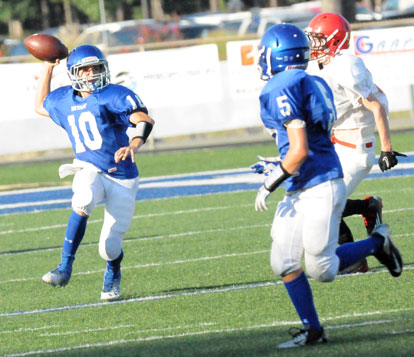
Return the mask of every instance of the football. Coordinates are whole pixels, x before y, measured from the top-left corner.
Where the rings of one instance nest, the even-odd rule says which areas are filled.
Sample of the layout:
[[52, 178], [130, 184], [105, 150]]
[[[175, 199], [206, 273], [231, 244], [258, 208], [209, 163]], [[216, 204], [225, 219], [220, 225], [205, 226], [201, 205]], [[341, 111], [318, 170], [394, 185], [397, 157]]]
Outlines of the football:
[[66, 58], [68, 55], [68, 50], [66, 46], [57, 38], [51, 35], [47, 34], [34, 34], [25, 38], [24, 42], [25, 46], [30, 53], [35, 57], [43, 61], [54, 62], [57, 58], [62, 59]]

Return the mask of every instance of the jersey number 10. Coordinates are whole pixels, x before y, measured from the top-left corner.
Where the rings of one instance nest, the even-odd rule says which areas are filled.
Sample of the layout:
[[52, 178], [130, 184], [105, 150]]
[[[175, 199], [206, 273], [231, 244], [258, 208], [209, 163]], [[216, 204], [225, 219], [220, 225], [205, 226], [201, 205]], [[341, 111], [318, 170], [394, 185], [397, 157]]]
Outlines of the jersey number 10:
[[[101, 135], [98, 129], [95, 116], [90, 112], [82, 112], [79, 117], [78, 122], [78, 127], [76, 124], [75, 115], [68, 115], [68, 122], [71, 128], [71, 131], [75, 141], [75, 153], [81, 153], [86, 151], [85, 145], [91, 150], [97, 150], [101, 148], [103, 140]], [[82, 142], [79, 132], [80, 131], [83, 137], [83, 141]], [[87, 128], [87, 124], [88, 124], [90, 132], [88, 132]], [[90, 133], [92, 136], [91, 138]]]

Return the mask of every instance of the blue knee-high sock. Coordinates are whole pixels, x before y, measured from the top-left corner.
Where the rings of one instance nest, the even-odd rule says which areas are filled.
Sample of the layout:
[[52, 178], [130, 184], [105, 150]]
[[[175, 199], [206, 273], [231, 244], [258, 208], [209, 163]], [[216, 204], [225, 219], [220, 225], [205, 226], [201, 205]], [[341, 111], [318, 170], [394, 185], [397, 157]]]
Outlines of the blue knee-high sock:
[[375, 254], [382, 246], [383, 242], [382, 238], [376, 237], [369, 237], [369, 238], [351, 243], [347, 243], [340, 246], [336, 249], [336, 254], [340, 260], [340, 270], [344, 269], [354, 264], [370, 255]]
[[108, 270], [110, 270], [115, 274], [117, 274], [120, 269], [121, 263], [122, 259], [123, 261], [124, 254], [122, 249], [120, 255], [116, 259], [111, 261], [107, 261], [107, 266]]
[[288, 283], [284, 283], [285, 287], [296, 310], [301, 320], [304, 325], [308, 325], [312, 328], [320, 331], [321, 327], [316, 310], [313, 299], [312, 291], [308, 279], [303, 271], [296, 279]]
[[64, 240], [61, 258], [60, 268], [66, 270], [72, 270], [72, 264], [75, 258], [75, 254], [85, 234], [88, 217], [79, 215], [73, 210], [69, 218], [65, 235], [65, 240]]

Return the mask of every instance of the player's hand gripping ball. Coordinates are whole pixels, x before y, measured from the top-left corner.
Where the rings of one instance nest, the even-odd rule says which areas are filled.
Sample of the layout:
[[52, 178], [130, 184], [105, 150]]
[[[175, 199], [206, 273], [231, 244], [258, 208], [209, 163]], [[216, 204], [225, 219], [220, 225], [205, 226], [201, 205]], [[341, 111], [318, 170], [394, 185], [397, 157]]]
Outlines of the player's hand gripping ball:
[[25, 46], [30, 53], [35, 57], [43, 61], [53, 62], [57, 59], [65, 59], [68, 55], [68, 50], [66, 46], [57, 38], [51, 35], [45, 34], [34, 34], [25, 38], [24, 42]]

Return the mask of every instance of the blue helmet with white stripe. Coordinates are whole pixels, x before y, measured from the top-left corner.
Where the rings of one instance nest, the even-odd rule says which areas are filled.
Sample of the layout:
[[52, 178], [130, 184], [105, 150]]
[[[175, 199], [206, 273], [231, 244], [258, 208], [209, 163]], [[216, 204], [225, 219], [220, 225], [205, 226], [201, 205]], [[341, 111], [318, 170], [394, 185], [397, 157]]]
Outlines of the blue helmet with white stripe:
[[266, 81], [278, 72], [288, 69], [297, 68], [306, 69], [310, 56], [309, 40], [305, 33], [298, 27], [292, 24], [277, 24], [268, 29], [263, 36], [259, 48], [259, 58], [258, 62], [261, 69], [261, 78]]

